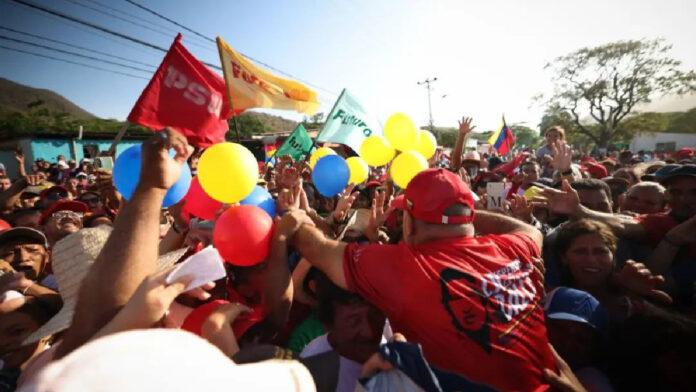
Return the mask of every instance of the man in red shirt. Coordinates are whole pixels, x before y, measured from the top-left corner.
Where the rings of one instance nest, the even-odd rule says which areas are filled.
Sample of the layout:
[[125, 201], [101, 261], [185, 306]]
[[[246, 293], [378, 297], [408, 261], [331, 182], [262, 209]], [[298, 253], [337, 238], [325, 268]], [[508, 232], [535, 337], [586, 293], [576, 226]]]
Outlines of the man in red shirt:
[[[539, 304], [542, 284], [533, 271], [532, 257], [539, 257], [542, 235], [533, 227], [508, 217], [484, 211], [475, 211], [471, 192], [459, 177], [443, 169], [430, 169], [417, 174], [409, 184], [404, 195], [396, 199], [394, 205], [404, 211], [403, 242], [397, 245], [364, 245], [343, 243], [326, 238], [320, 231], [308, 224], [302, 212], [294, 211], [282, 218], [295, 221], [297, 232], [290, 241], [308, 261], [323, 271], [340, 287], [356, 292], [385, 312], [394, 330], [402, 333], [411, 341], [421, 344], [427, 359], [437, 367], [459, 373], [473, 381], [507, 391], [534, 391], [547, 389], [542, 370], [554, 367], [546, 335], [543, 311]], [[474, 236], [475, 231], [486, 235]]]

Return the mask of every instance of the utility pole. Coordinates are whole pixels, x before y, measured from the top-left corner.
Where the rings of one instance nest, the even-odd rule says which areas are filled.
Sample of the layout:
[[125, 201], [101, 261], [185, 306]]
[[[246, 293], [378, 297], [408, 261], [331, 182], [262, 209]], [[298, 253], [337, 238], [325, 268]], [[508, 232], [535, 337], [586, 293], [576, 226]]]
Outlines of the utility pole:
[[429, 116], [429, 123], [430, 131], [434, 133], [434, 125], [432, 113], [431, 97], [431, 93], [432, 89], [431, 84], [437, 81], [437, 77], [434, 77], [431, 79], [426, 78], [425, 80], [421, 82], [417, 82], [418, 85], [425, 85], [427, 89], [428, 94]]

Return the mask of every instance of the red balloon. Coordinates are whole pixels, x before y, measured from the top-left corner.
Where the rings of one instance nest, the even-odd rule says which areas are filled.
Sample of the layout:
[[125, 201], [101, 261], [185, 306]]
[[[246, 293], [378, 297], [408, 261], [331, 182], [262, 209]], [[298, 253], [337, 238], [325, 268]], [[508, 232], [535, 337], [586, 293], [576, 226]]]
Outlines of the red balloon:
[[273, 221], [265, 211], [257, 206], [247, 205], [240, 205], [231, 208], [222, 213], [217, 220], [213, 232], [213, 244], [223, 258], [230, 264], [240, 266], [249, 266], [254, 265], [266, 259], [269, 253], [270, 243], [273, 232]]
[[205, 193], [199, 182], [197, 177], [194, 177], [191, 182], [188, 192], [184, 198], [186, 202], [184, 207], [186, 211], [196, 216], [205, 220], [215, 220], [215, 212], [221, 209], [223, 205], [223, 203], [213, 199]]

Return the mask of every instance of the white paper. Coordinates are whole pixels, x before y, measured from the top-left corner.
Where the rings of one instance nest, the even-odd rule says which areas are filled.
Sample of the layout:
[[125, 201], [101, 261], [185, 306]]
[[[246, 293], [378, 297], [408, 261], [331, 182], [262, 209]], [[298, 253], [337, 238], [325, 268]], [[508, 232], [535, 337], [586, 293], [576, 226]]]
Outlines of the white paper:
[[500, 182], [488, 182], [487, 185], [487, 209], [490, 210], [500, 209], [503, 208], [502, 203], [504, 191], [504, 183]]
[[211, 246], [209, 246], [188, 258], [172, 271], [166, 279], [166, 283], [170, 284], [176, 281], [183, 276], [189, 275], [195, 278], [187, 287], [184, 291], [188, 291], [201, 286], [208, 282], [212, 282], [220, 279], [226, 276], [226, 271], [224, 267], [223, 260], [216, 249]]

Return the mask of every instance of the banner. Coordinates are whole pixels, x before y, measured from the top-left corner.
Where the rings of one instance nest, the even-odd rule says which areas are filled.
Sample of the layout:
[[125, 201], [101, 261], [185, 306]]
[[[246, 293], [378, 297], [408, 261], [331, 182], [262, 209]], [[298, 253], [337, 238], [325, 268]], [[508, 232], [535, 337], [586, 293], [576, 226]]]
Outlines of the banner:
[[224, 141], [224, 137], [229, 128], [226, 120], [229, 116], [229, 104], [225, 98], [225, 82], [220, 76], [196, 59], [181, 43], [182, 35], [178, 34], [165, 57], [151, 80], [143, 91], [128, 117], [129, 122], [139, 124], [154, 130], [161, 130], [168, 125], [185, 135], [190, 144], [203, 148], [216, 143]]
[[378, 123], [365, 109], [359, 100], [345, 89], [344, 89], [337, 100], [316, 140], [318, 142], [325, 142], [340, 143], [348, 146], [353, 149], [358, 154], [362, 143], [367, 137], [374, 135], [383, 135], [382, 127]]
[[320, 105], [315, 92], [302, 84], [292, 80], [281, 78], [265, 70], [258, 67], [227, 45], [221, 38], [217, 36], [217, 42], [224, 75], [227, 87], [228, 95], [235, 113], [251, 108], [267, 108], [293, 110], [312, 116]]
[[299, 124], [291, 134], [276, 151], [275, 156], [280, 157], [285, 155], [289, 155], [296, 161], [302, 160], [309, 152], [310, 154], [313, 145], [313, 141], [302, 124]]

